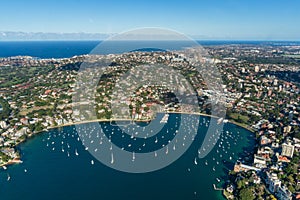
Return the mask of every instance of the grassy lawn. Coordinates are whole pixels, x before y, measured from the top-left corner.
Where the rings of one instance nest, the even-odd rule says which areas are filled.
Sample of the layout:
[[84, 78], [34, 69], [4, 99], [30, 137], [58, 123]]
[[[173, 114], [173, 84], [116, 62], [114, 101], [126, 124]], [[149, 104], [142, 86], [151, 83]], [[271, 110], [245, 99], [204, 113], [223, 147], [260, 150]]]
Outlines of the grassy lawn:
[[229, 116], [229, 118], [233, 119], [233, 120], [243, 124], [247, 124], [248, 120], [249, 122], [249, 117], [244, 115], [242, 115], [238, 113], [231, 113], [227, 116]]
[[21, 109], [20, 111], [20, 115], [25, 115], [23, 116], [27, 115], [27, 114], [37, 110], [45, 109], [44, 110], [53, 108], [53, 105], [48, 105], [46, 106], [38, 106], [40, 107], [36, 106], [28, 109]]
[[293, 58], [300, 59], [300, 55], [292, 55], [286, 54], [282, 56]]

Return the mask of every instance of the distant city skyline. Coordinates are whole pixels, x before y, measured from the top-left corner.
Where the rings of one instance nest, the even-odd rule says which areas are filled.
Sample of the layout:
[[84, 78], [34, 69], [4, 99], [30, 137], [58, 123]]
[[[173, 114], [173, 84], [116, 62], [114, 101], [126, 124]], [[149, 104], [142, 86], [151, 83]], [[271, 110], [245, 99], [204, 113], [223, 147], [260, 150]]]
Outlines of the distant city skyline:
[[[195, 39], [222, 40], [300, 40], [299, 12], [300, 2], [295, 0], [285, 1], [273, 1], [269, 0], [263, 1], [256, 0], [248, 1], [221, 0], [203, 1], [189, 0], [191, 1], [183, 1], [175, 0], [170, 2], [154, 0], [152, 1], [122, 1], [118, 0], [106, 1], [98, 1], [94, 0], [86, 1], [79, 1], [63, 0], [59, 2], [30, 0], [25, 1], [15, 0], [2, 2], [1, 7], [0, 20], [0, 40], [16, 40], [19, 38], [12, 38], [6, 39], [6, 32], [22, 32], [28, 35], [38, 35], [33, 33], [51, 33], [53, 38], [53, 33], [57, 33], [55, 37], [60, 35], [64, 36], [71, 35], [71, 39], [75, 34], [83, 39], [92, 39], [96, 36], [113, 34], [141, 27], [158, 27], [172, 29], [190, 36]], [[36, 39], [47, 38], [47, 34], [39, 37], [30, 39]]]
[[[0, 31], [0, 42], [3, 41], [102, 41], [110, 37], [119, 34], [117, 33], [87, 33], [83, 32], [71, 33], [66, 33], [44, 32], [22, 32]], [[212, 37], [204, 35], [194, 35], [184, 34], [188, 37], [195, 40], [202, 41], [288, 41], [286, 42], [292, 41], [299, 42], [300, 38], [263, 38], [251, 38], [253, 37], [245, 38], [223, 37]]]

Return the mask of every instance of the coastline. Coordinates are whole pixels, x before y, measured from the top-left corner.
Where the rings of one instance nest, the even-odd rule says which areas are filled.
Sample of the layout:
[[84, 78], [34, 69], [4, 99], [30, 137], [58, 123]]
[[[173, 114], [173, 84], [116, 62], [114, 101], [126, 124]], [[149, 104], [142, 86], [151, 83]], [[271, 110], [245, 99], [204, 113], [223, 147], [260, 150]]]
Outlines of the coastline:
[[19, 156], [18, 158], [14, 158], [14, 159], [9, 161], [6, 163], [1, 164], [0, 167], [5, 167], [10, 165], [23, 163], [23, 162], [20, 158]]
[[[13, 146], [13, 148], [14, 148], [21, 144], [25, 142], [29, 139], [41, 133], [47, 132], [48, 131], [54, 129], [65, 127], [76, 125], [91, 123], [98, 122], [103, 122], [122, 121], [142, 122], [149, 122], [153, 119], [143, 119], [139, 120], [126, 118], [120, 118], [116, 119], [99, 119], [82, 121], [74, 122], [60, 125], [56, 126], [47, 127], [47, 128], [40, 131], [29, 134], [25, 140], [20, 141]], [[195, 112], [190, 112], [192, 113], [186, 112], [167, 112], [165, 113], [176, 114], [180, 114], [195, 115], [213, 118], [217, 119], [220, 118], [216, 116], [203, 113]], [[18, 157], [13, 159], [8, 161], [8, 162], [1, 164], [0, 167], [4, 167], [15, 164], [19, 164], [23, 162], [21, 159], [21, 156]], [[234, 124], [251, 132], [254, 133], [255, 131], [249, 127], [243, 124], [236, 122], [232, 120], [228, 120], [228, 123], [230, 123]], [[158, 112], [161, 113], [163, 112]]]

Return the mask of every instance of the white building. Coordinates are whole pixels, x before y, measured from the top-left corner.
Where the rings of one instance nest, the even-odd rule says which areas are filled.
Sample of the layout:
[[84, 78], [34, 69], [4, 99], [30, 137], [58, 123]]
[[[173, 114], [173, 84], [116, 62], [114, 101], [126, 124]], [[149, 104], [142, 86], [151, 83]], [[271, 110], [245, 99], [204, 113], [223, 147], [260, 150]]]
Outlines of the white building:
[[255, 66], [254, 70], [256, 73], [260, 71], [260, 70], [259, 66]]
[[266, 168], [266, 165], [267, 163], [265, 158], [261, 156], [255, 154], [254, 157], [254, 166], [258, 167], [259, 168]]
[[6, 129], [7, 127], [7, 123], [4, 121], [0, 121], [0, 126], [2, 129]]
[[282, 146], [282, 151], [281, 155], [284, 156], [290, 157], [291, 158], [293, 157], [294, 149], [295, 148], [294, 145], [290, 144], [292, 143], [285, 144], [287, 143], [283, 143]]
[[278, 177], [276, 173], [267, 173], [267, 178], [266, 183], [267, 181], [269, 191], [272, 193], [273, 193], [277, 192], [279, 187], [281, 187], [281, 182], [278, 178]]

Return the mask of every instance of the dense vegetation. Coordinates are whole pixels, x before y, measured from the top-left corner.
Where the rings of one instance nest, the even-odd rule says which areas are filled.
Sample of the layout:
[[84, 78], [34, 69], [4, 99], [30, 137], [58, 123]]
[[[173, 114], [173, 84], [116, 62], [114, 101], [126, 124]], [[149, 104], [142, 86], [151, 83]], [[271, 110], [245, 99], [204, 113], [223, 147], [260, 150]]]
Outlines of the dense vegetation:
[[258, 64], [281, 64], [294, 65], [298, 65], [300, 64], [300, 60], [290, 57], [277, 56], [271, 57], [261, 57], [245, 56], [246, 57], [241, 57], [242, 60], [245, 60], [251, 63]]
[[295, 82], [299, 84], [300, 84], [300, 71], [296, 72], [288, 71], [267, 71], [264, 73], [268, 74], [273, 75], [282, 80]]
[[1, 98], [0, 99], [0, 104], [3, 110], [1, 111], [0, 112], [0, 120], [4, 120], [4, 119], [8, 118], [11, 111], [10, 107], [8, 103], [5, 99]]
[[28, 82], [31, 78], [39, 75], [40, 74], [45, 74], [53, 70], [55, 66], [38, 66], [32, 67], [34, 66], [28, 67], [27, 67], [7, 66], [4, 66], [0, 68], [0, 88], [5, 88]]

